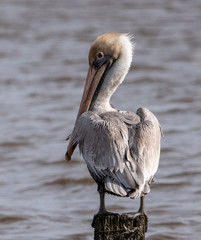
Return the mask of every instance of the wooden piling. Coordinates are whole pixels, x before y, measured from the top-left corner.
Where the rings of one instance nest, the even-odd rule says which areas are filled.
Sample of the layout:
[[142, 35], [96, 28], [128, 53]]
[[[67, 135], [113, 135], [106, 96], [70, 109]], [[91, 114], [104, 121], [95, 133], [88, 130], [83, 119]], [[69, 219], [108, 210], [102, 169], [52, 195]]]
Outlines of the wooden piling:
[[145, 232], [147, 231], [148, 219], [146, 215], [145, 214], [137, 213], [126, 213], [121, 215], [112, 213], [110, 214], [105, 214], [95, 215], [92, 224], [93, 229], [94, 227], [94, 240], [123, 240], [127, 239], [132, 240], [145, 240]]

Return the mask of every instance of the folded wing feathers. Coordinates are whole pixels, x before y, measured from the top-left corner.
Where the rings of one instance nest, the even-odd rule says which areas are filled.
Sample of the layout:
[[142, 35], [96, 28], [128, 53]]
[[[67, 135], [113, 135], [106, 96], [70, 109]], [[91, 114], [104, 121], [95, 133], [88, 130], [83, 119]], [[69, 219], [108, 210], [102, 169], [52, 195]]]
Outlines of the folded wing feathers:
[[[71, 136], [73, 143], [78, 143], [81, 152], [86, 162], [91, 174], [96, 181], [104, 181], [106, 190], [122, 196], [126, 196], [132, 190], [145, 184], [144, 173], [143, 174], [144, 166], [143, 162], [144, 146], [143, 148], [144, 142], [141, 140], [142, 134], [149, 134], [149, 130], [151, 122], [145, 122], [144, 125], [140, 123], [140, 118], [144, 115], [139, 111], [139, 116], [133, 113], [127, 112], [109, 112], [99, 115], [92, 112], [84, 112], [77, 121]], [[140, 195], [134, 193], [133, 198]], [[144, 187], [149, 191], [148, 190], [148, 186]]]

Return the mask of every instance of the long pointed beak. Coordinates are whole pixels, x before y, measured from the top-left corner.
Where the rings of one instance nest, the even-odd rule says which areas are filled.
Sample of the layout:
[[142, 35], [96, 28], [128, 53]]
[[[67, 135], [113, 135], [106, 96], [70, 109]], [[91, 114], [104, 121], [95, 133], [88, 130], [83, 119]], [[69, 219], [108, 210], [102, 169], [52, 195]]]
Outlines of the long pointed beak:
[[[102, 67], [97, 68], [94, 66], [93, 65], [89, 67], [88, 73], [87, 77], [83, 94], [79, 109], [77, 116], [76, 121], [83, 112], [88, 111], [92, 102], [93, 97], [100, 81], [102, 77], [108, 66], [108, 64], [104, 64], [100, 66]], [[67, 161], [71, 160], [71, 157], [77, 145], [77, 143], [73, 143], [71, 139], [70, 139], [65, 156], [65, 158]]]

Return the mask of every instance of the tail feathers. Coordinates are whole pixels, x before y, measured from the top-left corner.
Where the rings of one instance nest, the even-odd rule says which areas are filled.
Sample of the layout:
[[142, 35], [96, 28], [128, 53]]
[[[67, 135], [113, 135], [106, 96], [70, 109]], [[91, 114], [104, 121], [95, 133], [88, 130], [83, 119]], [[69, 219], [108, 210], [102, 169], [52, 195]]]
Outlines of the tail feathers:
[[113, 179], [111, 179], [108, 177], [105, 182], [105, 187], [106, 191], [107, 191], [112, 193], [123, 197], [123, 196], [127, 196], [128, 195], [126, 191], [123, 186]]
[[107, 177], [105, 183], [105, 187], [106, 191], [107, 191], [116, 195], [122, 196], [123, 197], [128, 196], [132, 199], [135, 199], [140, 198], [140, 197], [145, 195], [150, 192], [150, 187], [148, 182], [145, 183], [143, 187], [142, 185], [134, 189], [133, 190], [125, 188], [124, 186], [114, 179]]
[[136, 199], [141, 197], [142, 195], [142, 190], [140, 189], [135, 189], [135, 190], [129, 193], [129, 197], [132, 199]]
[[150, 192], [150, 187], [148, 182], [146, 182], [143, 189], [143, 193], [146, 194]]
[[129, 193], [129, 197], [132, 199], [136, 199], [140, 197], [145, 195], [150, 192], [150, 187], [148, 182], [146, 182], [143, 187], [139, 187], [134, 190], [130, 192]]

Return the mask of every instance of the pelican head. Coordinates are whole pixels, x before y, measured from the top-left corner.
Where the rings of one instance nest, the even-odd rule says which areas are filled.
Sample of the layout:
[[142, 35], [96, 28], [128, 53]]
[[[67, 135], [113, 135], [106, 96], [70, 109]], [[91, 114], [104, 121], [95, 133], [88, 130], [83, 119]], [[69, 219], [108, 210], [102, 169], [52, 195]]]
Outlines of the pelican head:
[[[127, 34], [115, 33], [107, 33], [98, 37], [93, 43], [90, 49], [89, 54], [89, 67], [87, 77], [83, 94], [80, 106], [77, 117], [77, 120], [81, 114], [86, 111], [96, 111], [100, 112], [109, 111], [115, 111], [115, 109], [111, 106], [109, 102], [112, 95], [116, 89], [123, 80], [129, 69], [132, 61], [133, 45], [132, 40], [132, 36]], [[66, 154], [66, 160], [70, 160], [76, 145], [70, 140]]]

